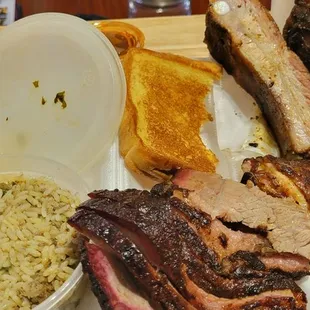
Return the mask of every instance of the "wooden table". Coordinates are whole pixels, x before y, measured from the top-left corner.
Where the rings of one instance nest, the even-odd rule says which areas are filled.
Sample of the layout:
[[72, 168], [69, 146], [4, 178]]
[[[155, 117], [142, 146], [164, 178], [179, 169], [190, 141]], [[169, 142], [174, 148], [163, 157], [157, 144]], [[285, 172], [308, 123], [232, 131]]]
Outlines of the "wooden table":
[[[136, 26], [142, 30], [146, 38], [146, 48], [147, 48], [159, 51], [171, 52], [189, 57], [206, 57], [209, 55], [207, 47], [203, 42], [205, 26], [205, 15], [194, 15], [192, 16], [162, 17], [149, 18], [131, 19], [121, 20]], [[1, 30], [4, 27], [0, 27]]]
[[205, 15], [194, 15], [192, 16], [162, 17], [132, 19], [122, 20], [136, 26], [144, 32], [146, 40], [145, 47], [154, 50], [174, 53], [190, 57], [204, 57], [209, 55], [206, 45], [203, 43], [205, 27]]

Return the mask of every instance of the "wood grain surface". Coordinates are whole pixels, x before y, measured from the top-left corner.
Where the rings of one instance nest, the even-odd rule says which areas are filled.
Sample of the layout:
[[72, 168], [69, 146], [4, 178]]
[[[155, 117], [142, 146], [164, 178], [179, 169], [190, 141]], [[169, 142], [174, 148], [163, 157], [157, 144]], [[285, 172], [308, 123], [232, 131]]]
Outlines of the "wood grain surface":
[[[154, 50], [170, 52], [190, 57], [208, 57], [209, 54], [206, 46], [203, 42], [205, 26], [205, 15], [195, 15], [191, 16], [161, 17], [130, 19], [123, 20], [123, 21], [134, 25], [140, 28], [146, 36], [146, 47]], [[180, 31], [185, 24], [186, 26], [186, 31]]]
[[[126, 22], [134, 25], [141, 29], [145, 35], [146, 39], [145, 43], [145, 47], [158, 51], [170, 52], [190, 57], [208, 57], [209, 53], [205, 44], [203, 43], [205, 27], [205, 15], [194, 15], [192, 16], [159, 17], [147, 18], [131, 19], [123, 20]], [[186, 25], [185, 31], [180, 31], [185, 25]]]

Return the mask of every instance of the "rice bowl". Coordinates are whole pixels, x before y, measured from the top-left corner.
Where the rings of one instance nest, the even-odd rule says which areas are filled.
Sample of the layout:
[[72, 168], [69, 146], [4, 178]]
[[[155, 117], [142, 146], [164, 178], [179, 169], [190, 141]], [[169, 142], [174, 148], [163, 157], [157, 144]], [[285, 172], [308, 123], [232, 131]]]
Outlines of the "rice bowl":
[[67, 190], [62, 189], [54, 182], [45, 178], [29, 178], [21, 176], [12, 181], [0, 184], [0, 289], [2, 293], [0, 297], [0, 309], [30, 309], [34, 306], [40, 304], [59, 288], [70, 276], [78, 264], [78, 237], [74, 230], [66, 223], [68, 218], [73, 215], [80, 202], [79, 198], [73, 195]]
[[24, 157], [0, 156], [0, 288], [1, 292], [0, 305], [1, 309], [51, 309], [62, 304], [66, 301], [70, 302], [70, 295], [74, 295], [76, 301], [79, 297], [74, 293], [82, 279], [82, 271], [79, 265], [78, 248], [78, 238], [73, 229], [66, 224], [67, 218], [74, 213], [81, 200], [85, 198], [88, 191], [86, 186], [79, 176], [65, 166], [42, 158]]

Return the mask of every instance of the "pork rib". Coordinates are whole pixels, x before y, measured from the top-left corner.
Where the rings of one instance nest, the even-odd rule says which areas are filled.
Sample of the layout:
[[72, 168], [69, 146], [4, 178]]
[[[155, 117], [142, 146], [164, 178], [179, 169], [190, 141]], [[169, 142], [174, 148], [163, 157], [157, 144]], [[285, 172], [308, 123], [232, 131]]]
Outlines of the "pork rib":
[[271, 16], [258, 0], [211, 0], [206, 19], [205, 41], [214, 59], [221, 63], [229, 74], [233, 75], [235, 79], [258, 103], [271, 126], [282, 150], [283, 154], [292, 153], [310, 156], [310, 74], [296, 54], [289, 50], [279, 30]]

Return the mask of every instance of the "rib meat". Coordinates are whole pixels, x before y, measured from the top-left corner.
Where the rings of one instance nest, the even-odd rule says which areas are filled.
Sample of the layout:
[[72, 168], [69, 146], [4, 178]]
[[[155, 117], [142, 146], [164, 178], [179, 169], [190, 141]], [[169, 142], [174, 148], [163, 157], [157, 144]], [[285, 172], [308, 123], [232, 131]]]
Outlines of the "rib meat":
[[[242, 250], [242, 243], [238, 252], [233, 254], [229, 251], [217, 254], [217, 246], [223, 247], [219, 242], [213, 247], [208, 247], [208, 238], [213, 222], [208, 214], [193, 208], [176, 197], [170, 197], [172, 190], [162, 191], [160, 187], [155, 187], [151, 192], [134, 190], [122, 191], [101, 191], [91, 194], [92, 199], [87, 201], [80, 206], [76, 215], [70, 219], [69, 223], [91, 239], [101, 248], [105, 248], [106, 244], [119, 256], [123, 251], [115, 246], [123, 245], [125, 238], [131, 247], [121, 255], [123, 261], [134, 277], [144, 284], [137, 271], [134, 267], [138, 258], [143, 261], [149, 271], [152, 265], [156, 275], [166, 275], [168, 283], [188, 301], [192, 306], [198, 309], [258, 309], [262, 307], [269, 309], [282, 306], [282, 309], [305, 309], [306, 299], [304, 294], [285, 270], [281, 270], [278, 266], [270, 268], [262, 262], [259, 256], [264, 254], [250, 253]], [[142, 287], [150, 294], [151, 285]], [[138, 251], [138, 257], [132, 254], [133, 249]], [[220, 222], [216, 222], [218, 231], [221, 227]], [[222, 230], [229, 236], [228, 228]], [[162, 303], [163, 309], [170, 309], [166, 305]], [[258, 243], [265, 244], [258, 238]], [[128, 258], [124, 253], [130, 253]], [[155, 302], [155, 297], [151, 296]]]
[[[227, 0], [223, 1], [211, 0], [206, 19], [205, 39], [211, 54], [218, 62], [222, 64], [227, 72], [234, 76], [235, 80], [257, 101], [271, 126], [282, 150], [283, 154], [292, 153], [310, 156], [310, 74], [296, 54], [289, 50], [279, 30], [271, 16], [258, 0]], [[227, 11], [219, 11], [220, 4], [226, 6]]]
[[[228, 222], [242, 223], [250, 228], [263, 230], [267, 232], [267, 236], [273, 247], [276, 251], [281, 252], [297, 253], [310, 259], [310, 215], [307, 209], [299, 207], [291, 198], [275, 198], [266, 194], [256, 187], [250, 188], [240, 183], [229, 180], [224, 180], [218, 175], [211, 175], [204, 173], [189, 170], [185, 170], [178, 173], [174, 179], [174, 183], [189, 190], [188, 194], [185, 200], [194, 206], [198, 209], [210, 214], [212, 218], [219, 218]], [[307, 261], [307, 270], [310, 264]]]
[[245, 173], [243, 180], [245, 181], [250, 180], [262, 190], [273, 197], [292, 197], [301, 207], [310, 208], [310, 160], [287, 160], [280, 158], [278, 158], [268, 155], [269, 156], [248, 159], [244, 160], [242, 168]]

